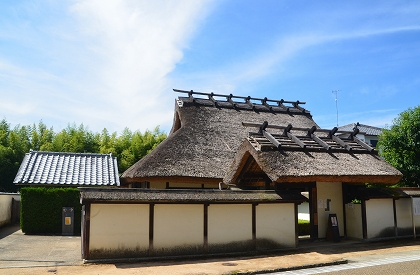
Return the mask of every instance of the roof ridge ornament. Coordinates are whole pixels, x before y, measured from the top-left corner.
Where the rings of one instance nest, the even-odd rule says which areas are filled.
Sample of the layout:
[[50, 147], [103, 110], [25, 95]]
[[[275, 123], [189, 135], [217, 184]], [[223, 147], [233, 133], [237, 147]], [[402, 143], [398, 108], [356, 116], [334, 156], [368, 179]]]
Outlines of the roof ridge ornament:
[[[250, 137], [257, 135], [261, 136], [262, 135], [266, 138], [278, 149], [283, 148], [299, 148], [303, 149], [308, 148], [314, 148], [314, 144], [317, 144], [317, 150], [322, 148], [329, 152], [333, 150], [337, 151], [347, 151], [352, 153], [357, 152], [361, 153], [364, 151], [373, 152], [376, 150], [356, 137], [358, 131], [357, 127], [354, 131], [339, 131], [337, 127], [335, 127], [331, 130], [317, 128], [315, 125], [310, 128], [293, 127], [290, 123], [286, 126], [275, 125], [271, 125], [266, 121], [262, 124], [247, 122], [242, 122], [243, 127], [254, 127], [259, 128], [259, 132], [256, 134], [250, 133]], [[266, 130], [268, 128], [282, 130], [284, 132], [278, 135], [273, 135]], [[291, 130], [302, 132], [307, 132], [306, 136], [297, 136], [291, 133]], [[282, 141], [287, 142], [292, 141], [294, 145], [288, 147], [283, 144], [283, 146], [279, 146]], [[335, 134], [348, 134], [350, 137], [342, 139]], [[315, 134], [316, 131], [327, 135], [321, 138]], [[259, 143], [258, 137], [257, 138], [256, 142]]]
[[[231, 104], [235, 109], [238, 108], [238, 104], [246, 104], [250, 106], [254, 111], [257, 104], [258, 103], [254, 103], [250, 100], [261, 101], [261, 106], [265, 106], [269, 111], [274, 111], [272, 107], [276, 107], [288, 112], [292, 109], [296, 109], [301, 111], [303, 113], [308, 113], [310, 112], [298, 105], [302, 104], [306, 104], [306, 102], [298, 101], [287, 101], [283, 99], [279, 100], [268, 99], [267, 97], [262, 98], [258, 98], [249, 96], [236, 96], [232, 94], [227, 95], [225, 94], [206, 93], [202, 92], [194, 92], [193, 90], [187, 91], [185, 90], [173, 89], [174, 92], [184, 93], [188, 94], [188, 97], [194, 104], [198, 98], [194, 97], [194, 95], [206, 96], [218, 108], [222, 102], [227, 102]], [[213, 97], [219, 97], [226, 98], [226, 101], [221, 100], [217, 100]], [[284, 103], [293, 105], [289, 107], [284, 105]], [[270, 102], [274, 103], [276, 104], [270, 104]], [[234, 99], [240, 99], [239, 101]]]

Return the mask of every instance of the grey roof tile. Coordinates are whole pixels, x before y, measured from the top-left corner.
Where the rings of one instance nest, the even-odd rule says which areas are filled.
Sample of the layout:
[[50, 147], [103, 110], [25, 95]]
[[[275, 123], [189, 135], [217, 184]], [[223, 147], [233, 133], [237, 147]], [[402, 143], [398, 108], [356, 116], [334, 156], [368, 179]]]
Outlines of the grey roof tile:
[[[364, 133], [365, 135], [372, 136], [377, 136], [382, 132], [382, 128], [371, 126], [363, 124], [359, 124], [358, 127], [360, 133]], [[353, 123], [338, 127], [339, 130], [342, 131], [353, 131], [354, 126], [355, 128], [356, 123]]]
[[31, 151], [25, 155], [14, 181], [15, 184], [24, 185], [61, 185], [84, 186], [120, 186], [116, 156], [115, 158], [110, 154], [78, 153], [56, 152]]

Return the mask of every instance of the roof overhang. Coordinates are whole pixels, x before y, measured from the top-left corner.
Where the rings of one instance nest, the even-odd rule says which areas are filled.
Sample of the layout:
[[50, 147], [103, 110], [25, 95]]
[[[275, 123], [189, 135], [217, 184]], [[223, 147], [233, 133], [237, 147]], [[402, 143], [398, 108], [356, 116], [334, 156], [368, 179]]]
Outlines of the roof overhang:
[[130, 184], [130, 183], [143, 182], [163, 182], [176, 183], [197, 184], [216, 184], [220, 183], [224, 179], [220, 178], [212, 178], [196, 177], [174, 176], [160, 177], [156, 176], [154, 177], [144, 177], [134, 178], [124, 177], [126, 178], [121, 177], [120, 180], [121, 186], [126, 186]]
[[79, 189], [81, 193], [81, 203], [125, 203], [240, 203], [244, 204], [255, 203], [300, 203], [307, 200], [301, 193], [292, 192], [261, 191], [239, 190], [220, 190], [216, 189], [208, 190], [199, 189], [165, 190], [143, 189], [104, 189], [83, 187]]

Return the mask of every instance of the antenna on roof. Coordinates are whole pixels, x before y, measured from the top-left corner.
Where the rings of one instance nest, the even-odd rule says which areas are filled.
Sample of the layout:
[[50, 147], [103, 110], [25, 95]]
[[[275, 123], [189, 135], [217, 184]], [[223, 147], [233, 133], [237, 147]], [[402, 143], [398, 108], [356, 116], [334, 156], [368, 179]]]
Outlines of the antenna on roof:
[[341, 90], [333, 90], [332, 93], [335, 93], [336, 111], [337, 121], [337, 128], [338, 126], [338, 92]]

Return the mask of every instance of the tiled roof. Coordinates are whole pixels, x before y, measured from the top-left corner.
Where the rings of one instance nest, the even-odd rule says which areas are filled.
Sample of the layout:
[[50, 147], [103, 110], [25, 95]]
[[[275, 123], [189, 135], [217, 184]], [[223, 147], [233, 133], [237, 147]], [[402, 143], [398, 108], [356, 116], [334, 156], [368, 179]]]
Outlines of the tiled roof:
[[[357, 126], [360, 132], [361, 133], [370, 136], [377, 136], [382, 132], [382, 128], [366, 125], [362, 124], [358, 124], [358, 126]], [[356, 123], [352, 123], [350, 124], [338, 127], [339, 130], [342, 131], [353, 131], [354, 126], [355, 128]]]
[[15, 184], [26, 185], [36, 185], [38, 184], [45, 185], [100, 186], [120, 186], [116, 156], [115, 158], [110, 154], [74, 153], [52, 152], [31, 151], [25, 155], [14, 181]]

